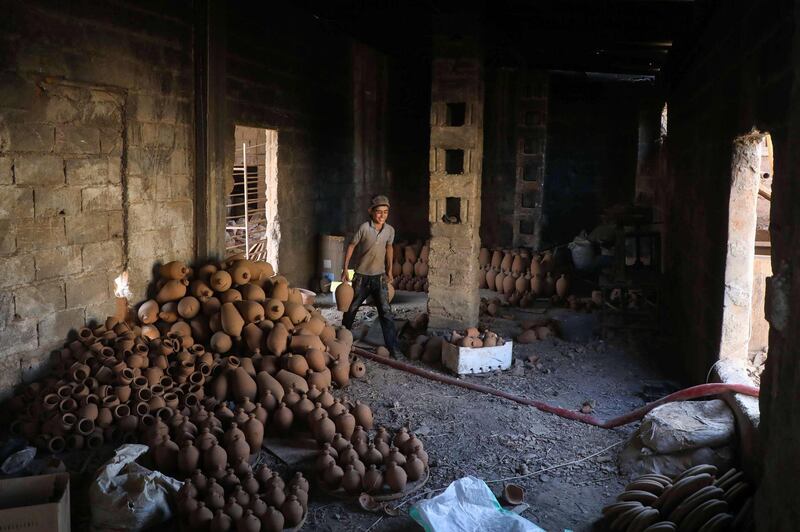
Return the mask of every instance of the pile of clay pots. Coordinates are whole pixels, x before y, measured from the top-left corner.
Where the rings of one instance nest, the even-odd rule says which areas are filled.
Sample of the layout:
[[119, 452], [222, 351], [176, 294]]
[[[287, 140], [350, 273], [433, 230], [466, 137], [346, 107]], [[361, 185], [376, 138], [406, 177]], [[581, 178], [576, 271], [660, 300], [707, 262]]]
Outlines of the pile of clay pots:
[[536, 298], [553, 298], [559, 301], [566, 300], [569, 293], [569, 281], [565, 273], [557, 276], [553, 270], [553, 254], [549, 251], [539, 254], [531, 254], [526, 249], [514, 250], [506, 250], [481, 248], [479, 256], [480, 269], [478, 283], [479, 288], [493, 290], [504, 294], [508, 302], [513, 306], [529, 307]]
[[753, 530], [753, 515], [752, 488], [746, 481], [742, 472], [732, 469], [719, 477], [715, 465], [700, 465], [689, 469], [674, 478], [656, 474], [643, 475], [627, 485], [624, 492], [618, 496], [617, 501], [603, 509], [604, 518], [612, 532], [632, 531], [663, 532], [681, 530], [694, 531]]
[[516, 341], [521, 344], [529, 344], [541, 340], [545, 340], [556, 335], [555, 334], [556, 328], [554, 323], [550, 320], [535, 320], [522, 322], [522, 332], [517, 336]]
[[428, 288], [428, 263], [430, 247], [428, 242], [418, 242], [414, 244], [394, 244], [394, 259], [392, 269], [393, 279], [393, 285], [395, 289], [400, 290], [423, 292], [427, 292]]
[[407, 355], [410, 360], [420, 360], [426, 363], [435, 365], [441, 363], [442, 355], [442, 345], [446, 341], [444, 337], [434, 335], [430, 336], [424, 335], [419, 335], [411, 345], [408, 350]]
[[374, 435], [370, 437], [368, 430], [359, 425], [349, 433], [336, 433], [330, 442], [323, 443], [315, 462], [314, 471], [321, 486], [331, 492], [339, 492], [349, 495], [356, 496], [363, 492], [373, 495], [383, 495], [396, 494], [404, 491], [408, 483], [420, 480], [425, 474], [428, 463], [428, 456], [421, 441], [405, 428], [401, 428], [393, 435], [383, 427], [378, 428]]
[[471, 327], [463, 331], [452, 331], [449, 336], [444, 339], [454, 345], [460, 347], [476, 348], [502, 346], [506, 343], [499, 335], [487, 329], [481, 333], [476, 327]]
[[235, 530], [241, 532], [276, 532], [297, 527], [303, 523], [307, 514], [309, 483], [299, 471], [286, 483], [277, 472], [273, 472], [265, 465], [261, 465], [255, 471], [244, 461], [234, 468], [229, 468], [224, 476], [217, 478], [205, 475], [202, 471], [196, 470], [180, 489], [177, 502], [178, 516], [184, 530], [206, 530], [212, 532]]

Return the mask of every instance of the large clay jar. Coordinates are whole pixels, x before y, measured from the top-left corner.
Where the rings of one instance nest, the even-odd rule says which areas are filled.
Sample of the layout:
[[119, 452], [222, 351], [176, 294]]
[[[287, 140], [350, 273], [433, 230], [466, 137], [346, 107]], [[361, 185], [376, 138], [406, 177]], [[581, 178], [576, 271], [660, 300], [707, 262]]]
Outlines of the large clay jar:
[[503, 254], [503, 258], [499, 268], [506, 273], [510, 273], [513, 260], [513, 255], [508, 251]]
[[229, 461], [234, 462], [240, 458], [244, 460], [248, 459], [251, 452], [250, 447], [245, 439], [238, 434], [235, 434], [226, 445], [226, 450]]
[[344, 474], [343, 469], [336, 464], [333, 460], [322, 473], [322, 478], [324, 482], [329, 489], [335, 490], [339, 488], [342, 478]]
[[287, 370], [300, 376], [305, 376], [309, 369], [309, 365], [305, 358], [301, 355], [297, 355], [289, 354], [285, 359], [286, 368]]
[[515, 274], [519, 274], [523, 272], [524, 268], [522, 257], [518, 254], [515, 254], [511, 265], [511, 271]]
[[336, 432], [336, 424], [329, 418], [327, 413], [323, 411], [323, 415], [315, 424], [313, 428], [313, 432], [316, 439], [319, 443], [328, 443], [332, 441]]
[[274, 285], [270, 294], [272, 298], [277, 299], [283, 302], [288, 301], [289, 297], [289, 287], [288, 283], [284, 280], [278, 280]]
[[512, 275], [508, 275], [504, 278], [503, 283], [502, 292], [507, 298], [513, 294], [516, 280]]
[[179, 451], [177, 457], [177, 467], [181, 477], [179, 478], [185, 478], [192, 474], [197, 469], [200, 457], [200, 452], [198, 448], [194, 446], [192, 441], [189, 439], [185, 439]]
[[279, 322], [275, 324], [275, 325], [268, 335], [266, 342], [266, 349], [272, 354], [276, 356], [280, 356], [288, 350], [289, 340], [289, 333], [284, 324]]
[[386, 468], [385, 479], [386, 484], [387, 484], [392, 492], [397, 493], [404, 490], [408, 479], [407, 475], [404, 469], [396, 464], [394, 461], [390, 461]]
[[183, 262], [179, 261], [171, 261], [161, 266], [159, 270], [160, 276], [167, 279], [179, 280], [184, 278], [189, 272], [189, 270]]
[[232, 339], [229, 335], [222, 331], [218, 331], [213, 334], [210, 340], [211, 349], [215, 352], [222, 354], [226, 353], [231, 350], [233, 344]]
[[361, 493], [362, 489], [362, 478], [358, 471], [351, 465], [346, 465], [344, 468], [344, 473], [341, 484], [342, 489], [344, 489], [346, 493], [353, 495]]
[[538, 297], [544, 295], [544, 279], [541, 273], [536, 273], [531, 279], [531, 291], [534, 295]]
[[186, 280], [168, 280], [161, 288], [158, 292], [155, 299], [159, 303], [165, 303], [169, 301], [176, 301], [184, 297], [187, 291], [188, 281]]
[[369, 406], [356, 400], [355, 406], [351, 412], [355, 419], [357, 425], [362, 427], [367, 430], [371, 430], [374, 425], [373, 414]]
[[502, 271], [496, 275], [495, 280], [495, 285], [493, 289], [498, 292], [503, 292], [503, 286], [506, 275], [507, 274]]
[[152, 299], [143, 303], [138, 309], [137, 314], [140, 322], [144, 325], [152, 324], [158, 319], [159, 307], [158, 302]]
[[281, 512], [285, 518], [284, 526], [289, 527], [293, 527], [297, 525], [302, 521], [303, 515], [303, 508], [295, 495], [289, 495], [281, 506]]
[[228, 373], [229, 385], [230, 390], [235, 401], [241, 402], [248, 397], [251, 401], [255, 401], [258, 389], [255, 381], [244, 368], [240, 367]]
[[223, 303], [220, 313], [221, 326], [224, 332], [232, 337], [237, 339], [241, 336], [241, 332], [245, 324], [245, 321], [233, 303]]
[[179, 453], [179, 449], [176, 443], [172, 441], [167, 435], [162, 437], [161, 441], [153, 450], [153, 454], [154, 460], [159, 471], [161, 471], [168, 475], [175, 476], [176, 462]]
[[565, 274], [562, 274], [556, 282], [556, 287], [555, 285], [557, 295], [562, 298], [566, 297], [569, 291], [569, 282]]
[[283, 514], [279, 510], [272, 506], [269, 506], [266, 511], [261, 517], [262, 532], [283, 532], [285, 521]]
[[294, 417], [292, 410], [281, 401], [273, 413], [272, 418], [272, 429], [279, 434], [282, 434], [288, 432], [292, 425]]
[[503, 256], [502, 252], [499, 250], [494, 250], [492, 254], [491, 260], [490, 264], [493, 269], [499, 270], [502, 262]]
[[349, 283], [342, 283], [335, 289], [335, 298], [338, 310], [344, 312], [348, 311], [353, 300], [354, 296], [354, 291], [352, 287]]
[[232, 279], [229, 273], [223, 270], [219, 270], [210, 276], [209, 283], [212, 289], [216, 292], [223, 292], [227, 290], [231, 287], [232, 283]]
[[543, 273], [540, 260], [539, 260], [538, 256], [534, 255], [531, 260], [530, 267], [530, 275], [534, 275]]
[[331, 369], [332, 380], [340, 387], [345, 387], [349, 386], [350, 382], [349, 376], [350, 372], [350, 364], [345, 360], [339, 360], [334, 362], [330, 369]]
[[408, 458], [406, 463], [404, 469], [407, 475], [407, 480], [412, 482], [420, 479], [424, 473], [424, 469], [425, 465], [415, 454], [411, 454]]
[[213, 514], [211, 510], [205, 506], [204, 502], [198, 502], [196, 510], [189, 514], [189, 520], [188, 520], [190, 529], [195, 530], [208, 530], [210, 523], [213, 519]]
[[489, 290], [494, 290], [496, 285], [495, 283], [496, 277], [499, 273], [494, 269], [489, 269], [486, 273], [486, 288], [491, 289]]
[[213, 476], [214, 473], [224, 470], [228, 458], [226, 450], [217, 444], [213, 444], [203, 455], [203, 469], [205, 473]]
[[528, 291], [530, 285], [529, 280], [525, 276], [521, 275], [515, 280], [515, 290], [520, 294], [524, 293], [524, 292]]
[[490, 263], [491, 259], [491, 255], [488, 249], [482, 246], [479, 253], [479, 263], [481, 268], [485, 267]]
[[352, 414], [345, 412], [335, 417], [334, 420], [337, 432], [341, 434], [346, 440], [350, 439], [355, 429], [356, 422], [355, 418]]
[[177, 304], [177, 311], [180, 316], [185, 319], [190, 320], [196, 316], [200, 312], [201, 306], [199, 300], [192, 296], [185, 296]]
[[424, 261], [418, 260], [414, 267], [414, 273], [416, 277], [423, 277], [427, 276], [428, 272], [428, 265]]

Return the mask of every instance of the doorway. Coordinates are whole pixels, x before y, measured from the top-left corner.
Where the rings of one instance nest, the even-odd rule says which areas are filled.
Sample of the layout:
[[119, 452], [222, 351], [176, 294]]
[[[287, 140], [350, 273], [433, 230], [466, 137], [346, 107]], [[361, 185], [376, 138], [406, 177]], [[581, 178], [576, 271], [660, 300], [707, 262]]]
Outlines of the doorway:
[[225, 249], [226, 256], [242, 254], [250, 260], [260, 260], [270, 262], [275, 270], [278, 271], [278, 254], [280, 238], [277, 191], [278, 175], [277, 159], [278, 155], [278, 130], [236, 125], [234, 134], [235, 152], [232, 178], [227, 189]]
[[732, 362], [745, 371], [758, 386], [768, 351], [769, 325], [765, 317], [765, 298], [766, 278], [771, 276], [771, 246], [769, 232], [774, 157], [771, 136], [767, 133], [755, 132], [737, 139], [734, 144], [731, 187], [729, 205], [727, 253], [725, 271], [725, 288], [723, 304], [723, 321], [719, 359]]

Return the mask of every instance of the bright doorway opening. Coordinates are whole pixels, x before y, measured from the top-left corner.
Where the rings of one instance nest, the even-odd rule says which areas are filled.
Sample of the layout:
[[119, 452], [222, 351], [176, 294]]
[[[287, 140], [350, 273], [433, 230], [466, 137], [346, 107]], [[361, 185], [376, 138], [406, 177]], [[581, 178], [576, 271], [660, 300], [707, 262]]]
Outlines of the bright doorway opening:
[[227, 192], [225, 250], [227, 256], [239, 253], [244, 254], [249, 260], [265, 260], [271, 263], [274, 269], [278, 271], [278, 254], [280, 238], [277, 189], [278, 177], [278, 130], [236, 125], [235, 130], [235, 153], [232, 177]]

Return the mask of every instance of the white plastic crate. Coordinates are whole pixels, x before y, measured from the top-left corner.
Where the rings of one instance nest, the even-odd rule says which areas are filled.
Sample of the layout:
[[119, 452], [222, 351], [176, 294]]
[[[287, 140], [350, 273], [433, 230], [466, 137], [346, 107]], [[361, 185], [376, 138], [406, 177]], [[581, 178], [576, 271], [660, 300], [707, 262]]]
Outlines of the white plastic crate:
[[459, 347], [447, 342], [443, 343], [442, 354], [442, 361], [445, 367], [458, 374], [483, 373], [493, 371], [510, 369], [512, 361], [513, 342], [507, 340], [503, 346], [474, 348]]

